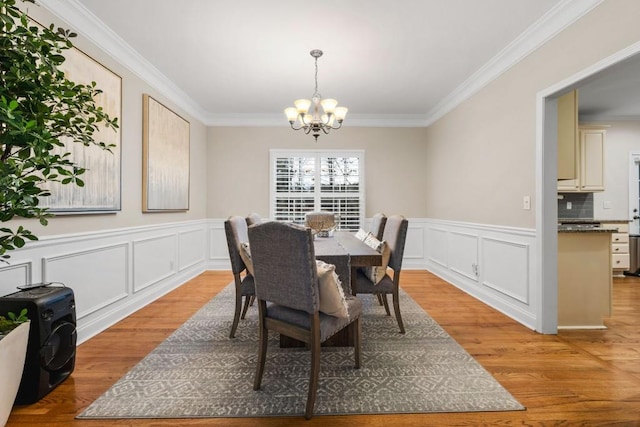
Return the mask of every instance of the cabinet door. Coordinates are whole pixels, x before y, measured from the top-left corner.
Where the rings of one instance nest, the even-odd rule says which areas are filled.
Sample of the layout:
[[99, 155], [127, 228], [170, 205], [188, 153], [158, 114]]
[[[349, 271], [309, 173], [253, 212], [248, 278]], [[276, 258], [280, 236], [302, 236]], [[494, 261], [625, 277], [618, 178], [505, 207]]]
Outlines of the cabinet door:
[[572, 91], [558, 98], [557, 106], [558, 126], [557, 139], [558, 137], [558, 180], [574, 180], [578, 178], [577, 152], [578, 144], [578, 130], [578, 98], [577, 91]]
[[580, 168], [580, 187], [582, 191], [604, 191], [605, 187], [604, 176], [604, 139], [605, 131], [601, 130], [580, 130], [580, 137], [581, 142], [580, 147], [580, 157], [581, 161]]

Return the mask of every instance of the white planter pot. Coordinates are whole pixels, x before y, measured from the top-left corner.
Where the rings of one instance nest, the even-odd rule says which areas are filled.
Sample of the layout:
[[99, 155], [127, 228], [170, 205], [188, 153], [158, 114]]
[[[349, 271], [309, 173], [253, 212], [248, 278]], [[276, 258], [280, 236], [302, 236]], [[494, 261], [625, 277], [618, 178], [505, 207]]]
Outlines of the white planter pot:
[[0, 341], [0, 426], [5, 426], [9, 416], [15, 400], [21, 380], [24, 366], [29, 335], [30, 321], [20, 325]]

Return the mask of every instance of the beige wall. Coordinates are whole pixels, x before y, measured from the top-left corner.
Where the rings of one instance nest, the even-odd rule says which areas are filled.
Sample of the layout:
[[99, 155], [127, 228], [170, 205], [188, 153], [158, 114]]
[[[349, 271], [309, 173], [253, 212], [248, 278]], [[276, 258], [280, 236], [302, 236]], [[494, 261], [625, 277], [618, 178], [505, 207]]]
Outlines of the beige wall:
[[208, 172], [207, 215], [211, 218], [225, 218], [231, 215], [245, 215], [254, 211], [265, 217], [269, 217], [269, 149], [365, 149], [366, 187], [366, 198], [365, 217], [371, 217], [375, 212], [400, 213], [408, 217], [424, 217], [427, 196], [424, 190], [425, 174], [424, 162], [425, 150], [424, 138], [425, 128], [349, 128], [346, 124], [343, 128], [328, 135], [321, 135], [316, 143], [311, 135], [304, 135], [301, 131], [295, 132], [288, 127], [240, 128], [217, 127], [208, 129]]
[[[536, 97], [537, 93], [583, 70], [606, 57], [640, 40], [640, 26], [636, 24], [640, 13], [640, 2], [633, 0], [605, 0], [602, 4], [526, 58], [433, 125], [427, 129], [427, 149], [424, 166], [427, 173], [424, 190], [428, 196], [425, 217], [531, 228], [535, 227], [535, 202]], [[532, 196], [532, 209], [528, 211], [522, 209], [524, 195]]]
[[[20, 221], [38, 235], [52, 235], [145, 225], [205, 218], [206, 204], [205, 195], [207, 191], [206, 174], [206, 126], [187, 114], [127, 69], [86, 40], [79, 37], [73, 40], [74, 45], [105, 66], [122, 77], [122, 117], [120, 121], [122, 136], [122, 196], [121, 211], [113, 214], [69, 215], [55, 217], [50, 220], [48, 227], [43, 227], [34, 221]], [[188, 212], [172, 213], [142, 213], [142, 93], [148, 93], [190, 122], [190, 208]], [[29, 10], [30, 15], [43, 24], [53, 22], [66, 28], [42, 8], [32, 6]], [[9, 225], [14, 227], [19, 221], [12, 221]]]
[[[75, 45], [123, 77], [122, 158], [122, 211], [115, 214], [61, 216], [53, 219], [47, 229], [27, 220], [32, 230], [41, 235], [71, 233], [204, 218], [224, 218], [232, 214], [244, 215], [253, 211], [269, 216], [269, 148], [292, 149], [364, 149], [366, 153], [366, 217], [376, 212], [401, 213], [409, 217], [421, 217], [531, 228], [535, 227], [535, 150], [536, 94], [608, 56], [640, 40], [640, 26], [636, 24], [640, 13], [640, 3], [636, 0], [605, 0], [601, 5], [428, 128], [350, 128], [347, 123], [344, 128], [314, 142], [313, 138], [286, 128], [208, 128], [191, 117], [112, 58], [97, 49], [86, 40], [78, 39]], [[191, 122], [191, 175], [190, 210], [185, 213], [143, 214], [141, 210], [142, 176], [142, 93], [148, 93]], [[42, 8], [32, 8], [34, 17], [42, 22], [56, 21]], [[532, 196], [532, 210], [521, 209], [524, 195]]]

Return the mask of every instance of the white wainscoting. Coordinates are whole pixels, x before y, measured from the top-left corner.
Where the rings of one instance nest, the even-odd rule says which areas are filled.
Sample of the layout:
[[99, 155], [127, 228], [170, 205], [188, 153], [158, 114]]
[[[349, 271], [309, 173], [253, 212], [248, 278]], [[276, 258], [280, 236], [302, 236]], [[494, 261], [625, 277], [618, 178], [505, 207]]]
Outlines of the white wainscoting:
[[6, 295], [17, 291], [16, 286], [45, 282], [60, 282], [74, 291], [79, 344], [206, 270], [205, 256], [208, 240], [206, 220], [182, 222], [59, 236], [43, 236], [40, 241], [29, 243], [25, 248], [11, 253], [10, 266], [0, 266], [0, 295]]
[[[19, 285], [43, 282], [61, 282], [75, 291], [79, 343], [86, 340], [206, 270], [230, 270], [223, 219], [210, 219], [59, 236], [46, 236], [11, 254], [11, 265], [0, 267], [0, 295], [12, 294]], [[410, 218], [402, 269], [426, 269], [532, 329], [536, 325], [535, 258], [535, 230], [513, 228], [414, 218]], [[363, 228], [370, 226], [369, 218]]]
[[[410, 218], [403, 260], [403, 269], [426, 269], [425, 256], [424, 220]], [[208, 262], [207, 265], [209, 270], [229, 270], [231, 269], [223, 219], [211, 219], [208, 226], [209, 244]], [[365, 220], [365, 225], [363, 228], [368, 229], [371, 223], [371, 218]]]
[[537, 304], [535, 286], [536, 230], [435, 220], [424, 220], [422, 224], [424, 229], [426, 253], [426, 269], [531, 329], [535, 329]]

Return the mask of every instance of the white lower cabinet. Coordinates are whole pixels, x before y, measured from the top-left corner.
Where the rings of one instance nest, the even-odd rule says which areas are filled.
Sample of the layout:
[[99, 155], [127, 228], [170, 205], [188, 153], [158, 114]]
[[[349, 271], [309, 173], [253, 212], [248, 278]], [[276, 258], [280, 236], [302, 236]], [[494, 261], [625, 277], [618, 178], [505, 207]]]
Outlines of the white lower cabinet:
[[629, 269], [630, 265], [628, 224], [612, 223], [603, 223], [602, 226], [609, 228], [617, 228], [618, 232], [612, 234], [611, 240], [612, 242], [612, 270], [614, 275], [623, 275], [623, 272]]

